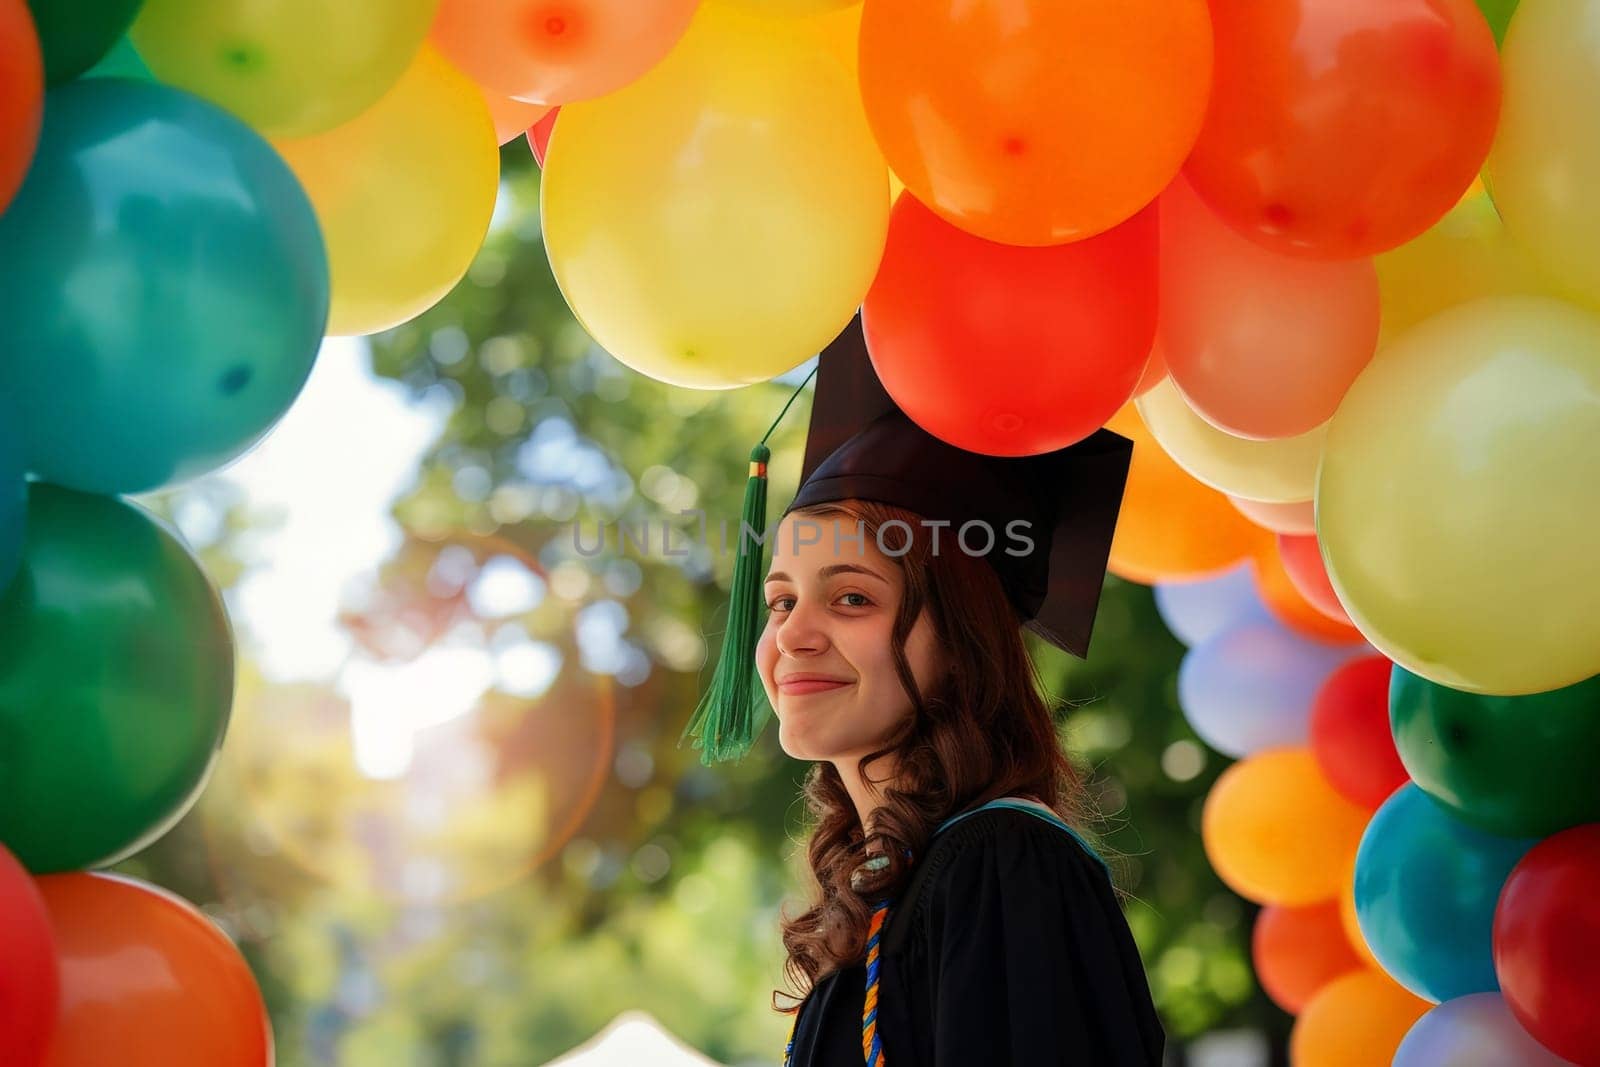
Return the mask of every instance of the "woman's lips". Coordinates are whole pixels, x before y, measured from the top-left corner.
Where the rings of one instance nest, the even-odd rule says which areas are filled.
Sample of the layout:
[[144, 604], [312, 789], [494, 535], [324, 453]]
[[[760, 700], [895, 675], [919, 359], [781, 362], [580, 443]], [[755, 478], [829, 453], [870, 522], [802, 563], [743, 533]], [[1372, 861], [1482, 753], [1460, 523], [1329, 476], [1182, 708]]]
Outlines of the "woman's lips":
[[812, 680], [803, 680], [780, 683], [779, 690], [784, 695], [796, 696], [828, 691], [845, 687], [852, 683], [847, 682]]

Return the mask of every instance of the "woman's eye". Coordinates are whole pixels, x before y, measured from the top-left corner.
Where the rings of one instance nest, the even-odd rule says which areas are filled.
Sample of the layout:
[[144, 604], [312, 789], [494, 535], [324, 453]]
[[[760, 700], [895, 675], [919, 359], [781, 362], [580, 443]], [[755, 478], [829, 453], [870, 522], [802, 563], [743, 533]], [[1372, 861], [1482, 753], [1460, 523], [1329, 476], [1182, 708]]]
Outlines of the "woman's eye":
[[778, 607], [779, 603], [793, 598], [785, 597], [777, 597], [767, 605], [769, 611], [786, 610]]
[[871, 606], [871, 601], [866, 595], [852, 592], [842, 595], [845, 597], [856, 597], [861, 599], [865, 603], [851, 605], [849, 606], [862, 607]]
[[[852, 597], [858, 598], [862, 603], [851, 603], [846, 606], [859, 608], [872, 606], [872, 602], [867, 595], [855, 592], [841, 594], [840, 600]], [[785, 611], [793, 609], [780, 606], [785, 602], [795, 599], [789, 596], [781, 596], [775, 598], [767, 604], [768, 611]]]

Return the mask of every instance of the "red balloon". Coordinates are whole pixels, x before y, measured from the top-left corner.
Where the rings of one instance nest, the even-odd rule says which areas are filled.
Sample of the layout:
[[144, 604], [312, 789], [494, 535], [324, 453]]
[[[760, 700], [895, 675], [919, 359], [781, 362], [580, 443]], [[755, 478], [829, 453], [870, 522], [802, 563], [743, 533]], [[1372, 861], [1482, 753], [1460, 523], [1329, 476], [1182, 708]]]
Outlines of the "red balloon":
[[1354, 659], [1340, 666], [1324, 681], [1313, 703], [1310, 721], [1310, 743], [1319, 766], [1334, 788], [1352, 802], [1374, 811], [1409, 778], [1397, 751], [1391, 732], [1388, 697], [1392, 665], [1386, 657], [1375, 655]]
[[1277, 537], [1280, 557], [1292, 584], [1308, 603], [1335, 621], [1348, 625], [1353, 624], [1338, 598], [1327, 575], [1316, 537], [1312, 535], [1291, 535], [1279, 533]]
[[560, 109], [559, 107], [553, 107], [536, 123], [526, 133], [533, 154], [540, 167], [544, 166], [546, 153], [555, 122]]
[[1344, 974], [1364, 968], [1345, 934], [1337, 899], [1305, 907], [1266, 906], [1257, 916], [1252, 937], [1252, 958], [1261, 987], [1278, 1006], [1290, 1014], [1298, 1014], [1325, 985]]
[[1104, 425], [1129, 398], [1147, 365], [1155, 334], [1159, 227], [1154, 204], [1103, 234], [1068, 244], [1038, 247], [1000, 244], [969, 234], [938, 217], [913, 196], [901, 194], [891, 213], [885, 255], [863, 305], [863, 327], [872, 361], [888, 393], [912, 420], [935, 436], [970, 451], [1003, 457], [1046, 453], [1082, 440]]
[[0, 844], [0, 1040], [8, 1067], [33, 1067], [41, 1062], [56, 1027], [59, 1005], [59, 973], [56, 948], [45, 903], [29, 873], [4, 846]]
[[191, 905], [160, 888], [122, 876], [98, 873], [47, 875], [38, 881], [58, 944], [62, 970], [60, 1025], [46, 1061], [49, 1067], [103, 1067], [108, 1064], [159, 1064], [165, 1067], [272, 1067], [272, 1035], [259, 989], [242, 956], [220, 929]]
[[1525, 1030], [1554, 1053], [1579, 1065], [1600, 1065], [1600, 1012], [1595, 1011], [1600, 992], [1600, 822], [1574, 828], [1550, 836], [1530, 850], [1514, 868], [1500, 892], [1493, 925], [1493, 956], [1503, 998]]
[[1210, 0], [1215, 37], [1214, 81], [1207, 118], [1184, 172], [1201, 196], [1236, 229], [1270, 249], [1316, 258], [1349, 259], [1395, 248], [1426, 230], [1448, 212], [1474, 180], [1488, 154], [1498, 120], [1502, 79], [1493, 35], [1474, 0]]
[[33, 157], [41, 124], [45, 79], [41, 50], [27, 3], [23, 0], [0, 0], [0, 212], [4, 210], [20, 187]]

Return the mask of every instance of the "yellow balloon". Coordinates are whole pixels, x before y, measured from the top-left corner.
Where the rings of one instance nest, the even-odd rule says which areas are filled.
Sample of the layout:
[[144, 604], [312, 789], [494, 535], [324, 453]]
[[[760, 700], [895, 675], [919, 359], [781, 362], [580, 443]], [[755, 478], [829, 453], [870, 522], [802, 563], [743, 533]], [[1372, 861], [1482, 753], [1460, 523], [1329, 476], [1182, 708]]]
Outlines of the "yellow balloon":
[[377, 104], [347, 124], [315, 137], [274, 142], [312, 199], [327, 246], [331, 279], [330, 334], [366, 334], [399, 325], [435, 304], [460, 280], [484, 240], [498, 190], [499, 157], [495, 129], [480, 90], [425, 44], [400, 81]]
[[1191, 408], [1169, 376], [1134, 401], [1139, 412], [1155, 439], [1177, 463], [1199, 481], [1230, 496], [1271, 503], [1292, 503], [1311, 499], [1326, 432], [1326, 423], [1294, 437], [1268, 440], [1254, 440], [1237, 437], [1212, 425]]
[[1600, 99], [1600, 0], [1530, 0], [1520, 6], [1501, 53], [1504, 86], [1499, 126], [1487, 167], [1488, 185], [1513, 237], [1526, 245], [1564, 295], [1600, 309], [1600, 142], [1600, 124], [1594, 119], [1593, 102]]
[[1306, 535], [1314, 533], [1314, 502], [1310, 500], [1291, 502], [1265, 502], [1230, 496], [1228, 500], [1239, 512], [1255, 524], [1269, 531], [1294, 535]]
[[1432, 1005], [1408, 992], [1387, 976], [1374, 970], [1364, 969], [1341, 976], [1322, 988], [1298, 1017], [1291, 1033], [1290, 1061], [1297, 1067], [1387, 1067], [1410, 1028]]
[[1258, 903], [1302, 906], [1336, 897], [1370, 815], [1340, 795], [1326, 780], [1309, 748], [1281, 748], [1261, 751], [1226, 769], [1213, 785], [1202, 811], [1202, 842], [1208, 858], [1221, 879], [1238, 894]]
[[325, 131], [359, 114], [392, 87], [411, 62], [430, 27], [438, 0], [166, 0], [146, 0], [129, 33], [139, 56], [159, 79], [217, 102], [268, 136], [297, 137]]
[[1477, 194], [1465, 198], [1426, 233], [1394, 250], [1375, 257], [1382, 299], [1380, 345], [1441, 311], [1478, 298], [1505, 295], [1536, 295], [1551, 290], [1521, 246], [1512, 241], [1492, 201], [1479, 185]]
[[868, 128], [856, 83], [813, 19], [787, 20], [754, 16], [736, 7], [705, 3], [674, 52], [638, 81], [608, 96], [563, 107], [549, 146], [540, 196], [545, 242], [555, 276], [572, 310], [592, 336], [623, 363], [655, 379], [689, 388], [724, 389], [770, 379], [815, 355], [847, 324], [869, 288], [882, 253], [888, 220], [887, 169]]
[[1412, 672], [1452, 688], [1497, 695], [1528, 694], [1570, 685], [1600, 672], [1600, 432], [1600, 317], [1547, 297], [1506, 297], [1477, 301], [1437, 315], [1387, 346], [1354, 384], [1332, 420], [1316, 496], [1317, 531], [1330, 579], [1354, 623], [1379, 650]]

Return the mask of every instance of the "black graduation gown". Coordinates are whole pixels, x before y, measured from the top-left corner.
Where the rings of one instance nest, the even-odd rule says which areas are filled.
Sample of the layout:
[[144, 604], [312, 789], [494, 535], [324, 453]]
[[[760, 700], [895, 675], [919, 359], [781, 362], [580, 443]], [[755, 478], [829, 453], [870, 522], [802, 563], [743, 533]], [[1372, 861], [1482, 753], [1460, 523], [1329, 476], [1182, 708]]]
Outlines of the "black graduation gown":
[[[1025, 811], [994, 807], [967, 816], [936, 835], [891, 911], [880, 942], [878, 1025], [886, 1067], [981, 1067], [1073, 1065], [1084, 1067], [1145, 1067], [1162, 1063], [1165, 1040], [1136, 946], [1102, 864], [1067, 831]], [[864, 1062], [861, 1035], [865, 967], [859, 964], [827, 976], [809, 993], [795, 1025], [791, 1067], [860, 1067]]]

